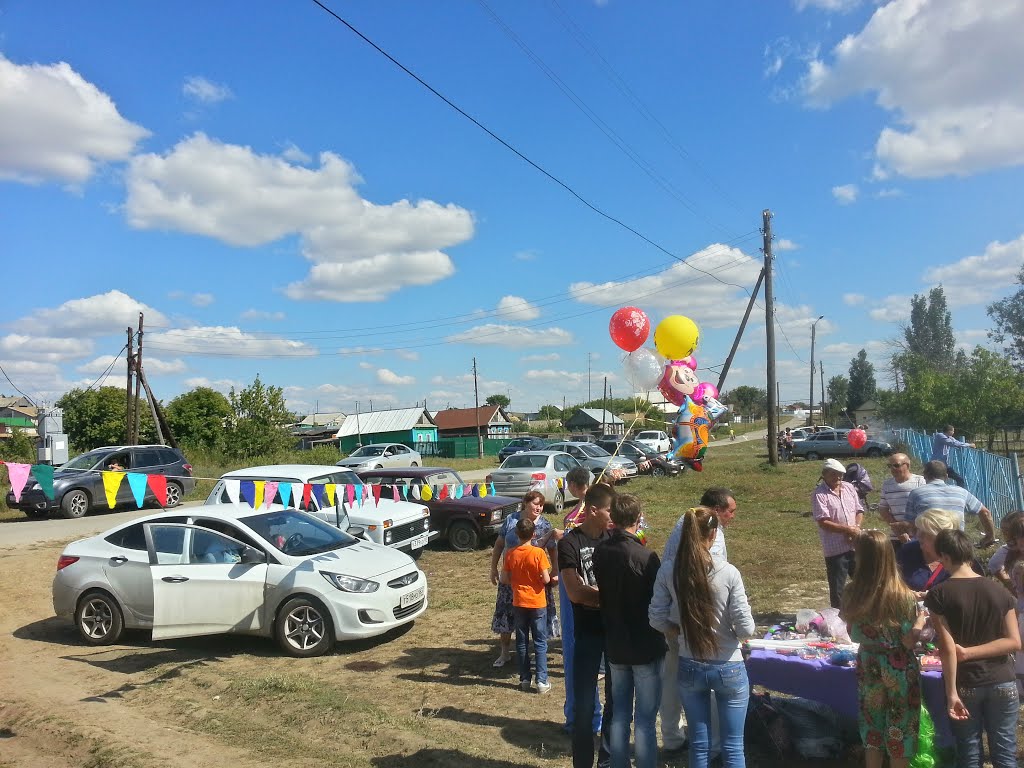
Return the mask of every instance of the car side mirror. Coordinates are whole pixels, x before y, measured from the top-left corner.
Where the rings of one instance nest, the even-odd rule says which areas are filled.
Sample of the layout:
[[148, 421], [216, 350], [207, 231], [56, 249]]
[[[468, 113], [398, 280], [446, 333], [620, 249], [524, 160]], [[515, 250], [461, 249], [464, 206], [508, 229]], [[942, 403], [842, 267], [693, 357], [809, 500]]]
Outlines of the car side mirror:
[[241, 554], [241, 564], [262, 564], [267, 562], [267, 557], [264, 552], [254, 547], [246, 546]]
[[358, 526], [350, 526], [346, 532], [350, 535], [356, 538], [362, 539], [366, 539], [366, 531], [364, 527]]

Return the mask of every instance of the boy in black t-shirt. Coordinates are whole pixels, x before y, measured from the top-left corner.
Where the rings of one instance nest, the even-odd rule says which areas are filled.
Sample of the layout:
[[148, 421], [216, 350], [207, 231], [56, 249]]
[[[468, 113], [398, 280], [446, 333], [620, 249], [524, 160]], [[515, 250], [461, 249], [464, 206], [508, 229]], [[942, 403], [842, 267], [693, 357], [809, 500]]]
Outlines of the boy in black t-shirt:
[[957, 765], [980, 768], [982, 764], [981, 737], [983, 729], [987, 734], [990, 757], [994, 768], [1016, 768], [1016, 730], [1019, 708], [1012, 654], [1022, 647], [1013, 598], [1001, 585], [977, 575], [971, 567], [973, 552], [969, 537], [959, 530], [944, 530], [936, 537], [935, 548], [942, 566], [951, 574], [949, 579], [930, 590], [925, 600], [937, 633], [949, 714], [956, 741]]
[[[573, 607], [575, 641], [573, 651], [574, 672], [572, 681], [575, 701], [572, 741], [573, 768], [594, 768], [594, 736], [591, 723], [596, 704], [596, 689], [601, 658], [604, 652], [605, 640], [593, 561], [594, 548], [609, 538], [610, 515], [614, 492], [608, 485], [595, 484], [587, 490], [584, 500], [584, 516], [581, 524], [566, 533], [558, 544], [558, 569]], [[609, 675], [605, 681], [605, 703], [600, 754], [598, 760], [598, 766], [608, 765], [610, 758], [608, 743], [612, 712]]]

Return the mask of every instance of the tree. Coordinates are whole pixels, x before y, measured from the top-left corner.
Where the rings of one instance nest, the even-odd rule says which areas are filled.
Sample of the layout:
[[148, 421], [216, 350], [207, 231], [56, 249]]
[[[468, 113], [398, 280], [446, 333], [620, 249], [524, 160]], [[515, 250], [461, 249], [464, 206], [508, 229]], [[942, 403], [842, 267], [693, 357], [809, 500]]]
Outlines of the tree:
[[[126, 390], [111, 386], [105, 386], [95, 390], [75, 388], [66, 393], [56, 404], [63, 412], [64, 427], [73, 446], [80, 450], [89, 450], [98, 446], [123, 444], [126, 428]], [[143, 398], [139, 400], [140, 416], [140, 442], [155, 442], [155, 430], [147, 401]]]
[[997, 343], [1005, 345], [1004, 352], [1018, 370], [1024, 371], [1024, 265], [1017, 276], [1017, 283], [1022, 286], [1014, 294], [992, 304], [987, 307], [987, 313], [995, 323], [995, 327], [989, 334], [989, 338]]
[[767, 416], [768, 398], [767, 389], [744, 385], [722, 394], [720, 401], [729, 404], [737, 414], [751, 417], [757, 419]]
[[829, 379], [826, 390], [830, 409], [829, 417], [834, 425], [838, 420], [838, 416], [841, 410], [845, 408], [849, 398], [849, 391], [850, 383], [846, 376], [836, 375]]
[[874, 372], [874, 366], [867, 359], [866, 349], [862, 349], [858, 353], [857, 357], [851, 360], [849, 371], [849, 386], [846, 401], [846, 409], [851, 413], [865, 403], [876, 397], [877, 387]]
[[548, 405], [541, 406], [538, 412], [538, 420], [560, 421], [562, 414], [561, 410], [555, 406], [550, 404]]
[[207, 450], [222, 448], [224, 444], [225, 425], [229, 423], [233, 412], [231, 404], [224, 395], [208, 387], [199, 387], [180, 395], [170, 402], [166, 409], [167, 420], [177, 440], [186, 445]]
[[286, 429], [287, 425], [295, 421], [294, 415], [287, 409], [282, 388], [273, 386], [265, 386], [257, 375], [253, 383], [238, 392], [232, 387], [228, 395], [231, 411], [225, 444], [228, 454], [238, 458], [249, 458], [257, 456], [271, 457], [276, 453], [291, 446], [293, 439]]
[[499, 406], [506, 409], [510, 404], [510, 399], [507, 395], [501, 394], [492, 394], [486, 398], [485, 403], [490, 406]]
[[37, 460], [36, 445], [37, 441], [28, 433], [15, 425], [11, 430], [11, 436], [0, 441], [0, 459], [11, 462], [35, 464]]
[[910, 324], [903, 328], [905, 354], [913, 355], [928, 361], [933, 367], [948, 368], [953, 364], [955, 356], [955, 339], [952, 328], [951, 314], [948, 310], [943, 288], [941, 285], [930, 290], [927, 296], [915, 294], [911, 300]]

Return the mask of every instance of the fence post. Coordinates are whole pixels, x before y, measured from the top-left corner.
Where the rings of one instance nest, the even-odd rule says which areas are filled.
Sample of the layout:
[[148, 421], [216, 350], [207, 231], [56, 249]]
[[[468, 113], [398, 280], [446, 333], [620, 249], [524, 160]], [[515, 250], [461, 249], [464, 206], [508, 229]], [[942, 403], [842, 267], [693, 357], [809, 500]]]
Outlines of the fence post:
[[1010, 454], [1011, 462], [1011, 468], [1014, 478], [1015, 504], [1017, 510], [1024, 510], [1024, 479], [1021, 475], [1018, 459], [1018, 454], [1015, 452]]

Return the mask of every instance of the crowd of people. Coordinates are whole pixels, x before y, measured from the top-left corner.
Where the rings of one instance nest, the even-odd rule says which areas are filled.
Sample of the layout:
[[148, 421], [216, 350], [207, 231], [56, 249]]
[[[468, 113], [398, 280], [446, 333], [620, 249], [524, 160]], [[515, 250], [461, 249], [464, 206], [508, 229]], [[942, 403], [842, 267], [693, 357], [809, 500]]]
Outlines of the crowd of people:
[[[679, 518], [660, 557], [640, 535], [643, 522], [641, 499], [593, 481], [587, 469], [577, 468], [566, 478], [569, 494], [578, 500], [556, 527], [543, 517], [544, 496], [536, 490], [526, 496], [522, 512], [508, 517], [492, 551], [491, 580], [499, 586], [492, 628], [501, 638], [497, 667], [511, 661], [514, 634], [521, 690], [548, 694], [548, 639], [560, 636], [565, 685], [564, 728], [571, 735], [573, 768], [600, 766], [654, 768], [661, 759], [687, 755], [691, 768], [704, 768], [717, 756], [726, 768], [744, 767], [744, 728], [750, 692], [741, 646], [756, 630], [740, 571], [729, 562], [724, 531], [736, 516], [736, 497], [728, 488], [711, 488]], [[889, 531], [863, 529], [866, 490], [849, 480], [848, 468], [832, 458], [823, 463], [820, 483], [811, 495], [812, 514], [820, 535], [830, 599], [859, 645], [860, 730], [868, 768], [907, 765], [917, 750], [921, 689], [916, 649], [924, 631], [934, 632], [939, 649], [959, 767], [980, 768], [982, 732], [986, 734], [994, 768], [1015, 766], [1018, 695], [1024, 697], [1024, 668], [1013, 657], [1020, 650], [1019, 599], [1024, 600], [1024, 511], [1006, 516], [1001, 522], [1004, 544], [987, 565], [996, 580], [986, 578], [964, 529], [966, 515], [978, 515], [987, 545], [995, 541], [991, 512], [963, 487], [947, 484], [948, 468], [941, 459], [928, 462], [919, 476], [904, 453], [890, 455], [877, 509]]]

